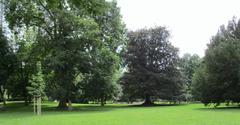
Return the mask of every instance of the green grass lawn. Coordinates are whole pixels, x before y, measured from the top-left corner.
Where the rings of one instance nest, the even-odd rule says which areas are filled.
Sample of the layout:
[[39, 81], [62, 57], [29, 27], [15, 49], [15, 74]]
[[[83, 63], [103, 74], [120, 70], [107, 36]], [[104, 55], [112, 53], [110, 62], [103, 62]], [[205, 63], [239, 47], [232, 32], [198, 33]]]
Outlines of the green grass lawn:
[[56, 103], [44, 103], [42, 116], [34, 116], [31, 107], [23, 107], [23, 104], [8, 104], [7, 111], [0, 111], [0, 125], [240, 125], [240, 109], [236, 108], [226, 108], [222, 107], [217, 109], [204, 107], [202, 104], [195, 104], [172, 106], [166, 106], [144, 107], [135, 106], [119, 105], [106, 105], [105, 107], [101, 107], [97, 105], [86, 105], [74, 104], [74, 111], [60, 111], [56, 110]]

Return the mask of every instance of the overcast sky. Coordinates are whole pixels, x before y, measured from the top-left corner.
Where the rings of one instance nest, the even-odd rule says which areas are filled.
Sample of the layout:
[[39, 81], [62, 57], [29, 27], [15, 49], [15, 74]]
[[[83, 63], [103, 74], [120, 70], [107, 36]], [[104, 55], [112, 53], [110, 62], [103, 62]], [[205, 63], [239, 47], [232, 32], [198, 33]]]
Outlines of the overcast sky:
[[219, 26], [223, 24], [227, 24], [229, 20], [231, 20], [233, 16], [240, 17], [240, 0], [117, 0], [120, 7], [124, 22], [125, 22], [129, 30], [134, 30], [146, 27], [161, 26], [166, 26], [171, 33], [172, 36], [170, 40], [173, 44], [180, 49], [180, 55], [183, 55], [185, 53], [197, 54], [202, 57], [206, 48], [207, 43], [209, 43], [211, 37], [217, 33]]

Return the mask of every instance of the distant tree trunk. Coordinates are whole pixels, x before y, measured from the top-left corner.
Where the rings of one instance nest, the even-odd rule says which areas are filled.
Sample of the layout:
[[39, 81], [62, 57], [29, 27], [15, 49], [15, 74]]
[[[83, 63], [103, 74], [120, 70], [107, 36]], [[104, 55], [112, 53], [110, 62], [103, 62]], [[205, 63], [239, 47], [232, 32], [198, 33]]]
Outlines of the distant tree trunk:
[[32, 97], [30, 95], [28, 98], [28, 103], [31, 104], [32, 102]]
[[11, 94], [7, 93], [7, 99], [10, 99], [10, 95]]
[[28, 97], [26, 97], [28, 96], [24, 97], [24, 102], [25, 106], [28, 106], [29, 104]]
[[68, 101], [68, 109], [69, 111], [73, 109], [72, 107], [72, 103], [70, 99]]
[[179, 99], [178, 104], [181, 104], [181, 101]]
[[33, 105], [34, 115], [36, 114], [36, 99], [34, 95], [33, 101]]
[[143, 105], [153, 105], [155, 103], [153, 103], [149, 94], [146, 94], [145, 97], [145, 103], [144, 101]]
[[101, 106], [104, 106], [105, 104], [105, 100], [103, 96], [101, 99]]
[[174, 101], [174, 105], [177, 104], [177, 101]]
[[5, 91], [3, 87], [4, 86], [0, 86], [0, 100], [2, 98], [3, 103], [3, 107], [6, 106], [5, 92]]
[[60, 109], [67, 109], [68, 108], [67, 104], [67, 100], [64, 98], [62, 99], [60, 99], [58, 107]]
[[3, 105], [5, 108], [6, 104], [6, 100], [4, 96], [3, 97]]
[[5, 95], [6, 97], [6, 91], [3, 91], [3, 105], [5, 108], [6, 104], [6, 100]]
[[[23, 91], [22, 95], [24, 98], [24, 102], [25, 106], [28, 106], [29, 104], [29, 97], [28, 92], [26, 88], [23, 88]], [[26, 82], [27, 81], [23, 82], [24, 84], [22, 85], [26, 87]]]
[[29, 105], [28, 100], [28, 92], [26, 88], [28, 82], [28, 78], [26, 74], [24, 74], [23, 66], [23, 62], [21, 62], [21, 71], [20, 69], [21, 77], [21, 82], [22, 86], [20, 87], [24, 87], [20, 89], [23, 89], [22, 93], [23, 91], [22, 95], [24, 98], [25, 106], [28, 106]]
[[128, 103], [131, 104], [133, 103], [133, 99], [134, 98], [130, 97], [127, 99], [129, 100]]

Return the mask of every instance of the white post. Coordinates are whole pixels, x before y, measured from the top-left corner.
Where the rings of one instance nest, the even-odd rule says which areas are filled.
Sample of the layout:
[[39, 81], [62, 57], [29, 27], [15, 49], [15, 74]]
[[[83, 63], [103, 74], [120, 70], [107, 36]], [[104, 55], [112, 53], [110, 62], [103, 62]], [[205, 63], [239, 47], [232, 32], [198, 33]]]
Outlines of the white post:
[[37, 101], [36, 106], [36, 112], [38, 116], [39, 114], [39, 101], [37, 96], [36, 99], [36, 103]]
[[41, 115], [41, 96], [39, 97], [37, 97], [37, 115]]
[[39, 98], [39, 115], [41, 115], [41, 95]]
[[36, 101], [35, 103], [36, 99], [34, 95], [33, 104], [34, 116], [36, 113]]

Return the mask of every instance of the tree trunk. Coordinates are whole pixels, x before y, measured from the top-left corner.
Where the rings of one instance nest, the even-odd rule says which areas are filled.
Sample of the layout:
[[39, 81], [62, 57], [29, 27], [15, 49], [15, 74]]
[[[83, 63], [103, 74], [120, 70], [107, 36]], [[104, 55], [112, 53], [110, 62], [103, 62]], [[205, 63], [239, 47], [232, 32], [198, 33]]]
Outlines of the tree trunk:
[[67, 104], [67, 100], [64, 98], [65, 99], [60, 99], [58, 107], [60, 109], [67, 109], [68, 108]]
[[181, 101], [178, 101], [178, 104], [181, 104]]
[[72, 104], [71, 100], [68, 100], [68, 109], [70, 112], [73, 108], [72, 109]]
[[6, 95], [6, 90], [3, 89], [2, 93], [3, 91], [2, 95], [3, 105], [4, 108], [6, 105], [6, 97], [5, 99]]
[[26, 82], [23, 82], [23, 84], [25, 87], [23, 89], [22, 97], [24, 97], [24, 102], [25, 106], [28, 106], [29, 104], [29, 99], [28, 95], [29, 97], [27, 89], [25, 88], [26, 86]]
[[29, 96], [28, 99], [28, 103], [31, 104], [32, 102], [32, 97]]
[[154, 105], [154, 103], [153, 103], [149, 94], [146, 94], [145, 97], [145, 103], [144, 101], [143, 105]]
[[28, 97], [24, 97], [24, 102], [25, 106], [28, 106], [29, 104]]
[[6, 105], [6, 100], [4, 96], [3, 97], [3, 107], [7, 106]]
[[33, 105], [34, 115], [36, 114], [36, 99], [34, 95]]
[[7, 94], [7, 98], [9, 101], [10, 97], [10, 94], [8, 92]]
[[0, 86], [0, 100], [2, 98], [3, 103], [3, 107], [6, 106], [5, 92], [3, 86]]
[[105, 100], [102, 96], [101, 101], [101, 106], [104, 106], [105, 104]]
[[40, 116], [41, 114], [41, 96], [39, 97], [37, 97], [37, 115]]
[[28, 100], [28, 92], [26, 88], [28, 80], [29, 79], [25, 76], [23, 68], [23, 62], [21, 62], [21, 71], [20, 69], [21, 76], [21, 82], [22, 86], [20, 87], [24, 87], [20, 89], [23, 89], [22, 94], [22, 95], [24, 98], [24, 102], [25, 106], [28, 106], [29, 105]]

